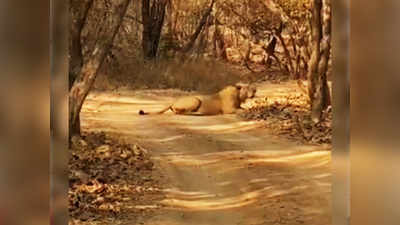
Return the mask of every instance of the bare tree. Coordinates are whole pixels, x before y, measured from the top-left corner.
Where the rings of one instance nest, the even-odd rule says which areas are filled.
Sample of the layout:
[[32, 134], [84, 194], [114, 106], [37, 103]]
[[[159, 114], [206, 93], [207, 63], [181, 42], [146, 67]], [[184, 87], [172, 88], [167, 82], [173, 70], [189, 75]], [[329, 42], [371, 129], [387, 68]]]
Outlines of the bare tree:
[[111, 48], [115, 38], [120, 28], [127, 11], [129, 5], [132, 0], [126, 0], [119, 6], [119, 10], [114, 14], [117, 18], [116, 25], [112, 27], [111, 33], [112, 35], [108, 37], [102, 42], [97, 42], [94, 50], [83, 65], [78, 76], [75, 80], [69, 94], [69, 136], [70, 138], [75, 135], [80, 135], [80, 112], [84, 101], [91, 88], [100, 69], [107, 55]]
[[143, 52], [145, 59], [154, 59], [157, 55], [158, 48], [161, 36], [161, 32], [163, 27], [165, 15], [166, 7], [169, 1], [167, 0], [142, 0], [142, 19], [143, 27], [142, 40], [142, 44]]

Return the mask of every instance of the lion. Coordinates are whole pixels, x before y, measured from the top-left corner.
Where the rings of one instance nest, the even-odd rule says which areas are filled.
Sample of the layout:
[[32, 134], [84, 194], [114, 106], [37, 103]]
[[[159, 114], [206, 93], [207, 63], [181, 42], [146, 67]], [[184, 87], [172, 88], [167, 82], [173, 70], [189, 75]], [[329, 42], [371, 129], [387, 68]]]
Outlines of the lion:
[[240, 105], [248, 99], [254, 97], [256, 92], [256, 88], [250, 85], [240, 83], [235, 85], [230, 85], [224, 88], [216, 94], [209, 95], [189, 96], [181, 97], [177, 99], [171, 104], [166, 107], [160, 111], [156, 112], [145, 112], [142, 110], [139, 111], [139, 115], [143, 115], [160, 114], [164, 113], [170, 110], [176, 114], [187, 115], [207, 115], [230, 114], [236, 113], [242, 109]]

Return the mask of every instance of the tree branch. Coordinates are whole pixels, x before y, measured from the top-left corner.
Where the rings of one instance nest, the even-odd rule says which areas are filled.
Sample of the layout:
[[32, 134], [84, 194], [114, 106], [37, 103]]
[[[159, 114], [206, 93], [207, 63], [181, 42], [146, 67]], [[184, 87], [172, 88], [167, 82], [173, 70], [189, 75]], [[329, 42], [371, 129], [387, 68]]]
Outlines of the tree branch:
[[211, 4], [210, 6], [201, 19], [200, 22], [197, 27], [196, 30], [191, 37], [190, 40], [186, 46], [185, 48], [184, 46], [183, 52], [186, 53], [192, 49], [194, 45], [194, 44], [202, 30], [207, 21], [207, 19], [211, 13], [215, 2], [215, 0], [212, 0]]

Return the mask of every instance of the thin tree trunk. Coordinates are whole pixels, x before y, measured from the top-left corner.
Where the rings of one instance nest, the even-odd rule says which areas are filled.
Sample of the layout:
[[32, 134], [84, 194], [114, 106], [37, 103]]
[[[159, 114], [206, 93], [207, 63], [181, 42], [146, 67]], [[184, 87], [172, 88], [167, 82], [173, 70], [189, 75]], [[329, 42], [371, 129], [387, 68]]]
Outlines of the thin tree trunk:
[[[82, 68], [83, 64], [83, 58], [81, 40], [82, 32], [87, 19], [88, 13], [92, 7], [94, 0], [88, 0], [84, 1], [80, 0], [70, 1], [70, 13], [74, 16], [70, 16], [70, 43], [69, 50], [70, 54], [69, 71], [69, 89], [71, 89], [73, 83], [76, 78], [80, 72]], [[73, 15], [74, 12], [79, 14], [77, 15]]]
[[208, 46], [209, 41], [208, 39], [209, 35], [209, 31], [210, 17], [208, 17], [206, 24], [203, 26], [205, 26], [204, 30], [201, 35], [199, 40], [199, 44], [197, 48], [197, 57], [199, 57], [204, 53]]
[[105, 41], [103, 46], [96, 46], [93, 52], [87, 62], [85, 62], [79, 75], [75, 81], [70, 91], [69, 96], [69, 130], [70, 138], [75, 135], [80, 135], [80, 112], [84, 101], [89, 92], [102, 65], [107, 55], [111, 48], [115, 38], [121, 26], [131, 0], [127, 0], [121, 4], [120, 9], [118, 15], [117, 24], [111, 31], [112, 35], [109, 39]]
[[154, 59], [157, 55], [159, 43], [161, 37], [161, 33], [164, 23], [166, 7], [168, 0], [153, 0], [153, 3], [150, 7], [150, 0], [142, 0], [142, 19], [143, 25], [142, 46], [145, 59]]
[[322, 0], [314, 0], [312, 9], [313, 15], [311, 23], [312, 31], [312, 52], [309, 64], [308, 78], [309, 80], [309, 94], [311, 105], [311, 117], [314, 123], [318, 123], [321, 119], [322, 114], [323, 110], [327, 107], [328, 98], [326, 88], [327, 90], [326, 72], [322, 71], [324, 68], [324, 62], [320, 63], [321, 57], [321, 51], [322, 29], [321, 13], [322, 7]]
[[326, 100], [322, 102], [324, 102], [323, 109], [327, 108], [331, 103], [331, 100], [330, 93], [327, 81], [327, 77], [328, 65], [330, 59], [331, 45], [331, 13], [330, 0], [323, 0], [323, 8], [322, 6], [323, 12], [321, 17], [323, 23], [322, 28], [323, 34], [321, 42], [321, 59], [319, 65], [319, 73], [322, 77], [322, 82], [324, 94], [323, 95]]
[[175, 16], [174, 23], [173, 34], [175, 34], [177, 30], [177, 27], [179, 15], [179, 11], [181, 7], [181, 0], [177, 0], [175, 11]]
[[295, 79], [299, 79], [300, 75], [299, 73], [300, 73], [299, 69], [300, 65], [300, 53], [297, 48], [295, 39], [294, 39], [293, 35], [290, 35], [290, 37], [293, 49], [293, 53], [295, 60], [294, 67], [295, 65], [293, 72], [293, 78]]
[[225, 49], [226, 47], [224, 42], [224, 38], [223, 33], [219, 25], [219, 21], [216, 19], [215, 18], [215, 22], [214, 41], [214, 45], [215, 57], [218, 58], [222, 58], [226, 59]]
[[[267, 67], [270, 67], [271, 63], [271, 59], [275, 53], [275, 49], [277, 41], [276, 37], [274, 36], [272, 36], [272, 40], [269, 43], [267, 47], [262, 46], [264, 47], [263, 48], [266, 52], [267, 55], [266, 64]], [[279, 62], [280, 64], [280, 61]]]
[[294, 67], [290, 53], [285, 42], [284, 41], [283, 37], [282, 37], [281, 33], [278, 33], [277, 36], [281, 43], [284, 50], [285, 57], [287, 58], [288, 62], [287, 69], [289, 73], [290, 73], [292, 77], [293, 75]]
[[212, 11], [215, 1], [216, 0], [212, 0], [211, 4], [201, 19], [195, 31], [191, 37], [187, 45], [184, 47], [183, 52], [186, 53], [190, 51], [193, 47], [199, 35], [203, 29], [204, 26], [207, 22], [207, 20]]

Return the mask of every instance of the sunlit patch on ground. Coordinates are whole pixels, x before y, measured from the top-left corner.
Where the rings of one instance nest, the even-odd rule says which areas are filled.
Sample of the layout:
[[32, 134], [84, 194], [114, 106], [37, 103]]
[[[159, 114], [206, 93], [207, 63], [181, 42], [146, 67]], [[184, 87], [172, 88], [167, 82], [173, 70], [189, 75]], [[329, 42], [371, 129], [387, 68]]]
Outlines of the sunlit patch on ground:
[[180, 154], [176, 155], [169, 153], [165, 155], [159, 157], [155, 157], [155, 159], [168, 161], [168, 162], [183, 166], [189, 166], [193, 165], [202, 166], [219, 163], [219, 162], [229, 160], [241, 160], [245, 159], [242, 163], [253, 163], [257, 164], [268, 163], [275, 163], [298, 164], [305, 163], [314, 162], [314, 164], [306, 164], [309, 166], [320, 166], [324, 165], [330, 161], [330, 157], [331, 155], [330, 151], [295, 152], [280, 152], [280, 154], [274, 153], [270, 151], [242, 151], [228, 151], [212, 153], [201, 154], [193, 155], [186, 155]]
[[[174, 136], [162, 138], [148, 139], [148, 141], [159, 142], [170, 142], [175, 141], [177, 140], [185, 137], [185, 135], [176, 135]], [[180, 154], [182, 153], [178, 153], [176, 154]]]
[[166, 189], [162, 191], [167, 194], [169, 196], [173, 196], [178, 197], [182, 199], [188, 199], [192, 200], [208, 198], [217, 196], [215, 194], [211, 194], [206, 192], [186, 192], [175, 189]]
[[250, 130], [251, 130], [261, 126], [259, 122], [251, 121], [246, 122], [242, 121], [244, 122], [239, 122], [231, 124], [224, 124], [212, 125], [196, 126], [188, 129], [197, 130], [199, 130], [203, 132], [211, 132], [215, 131], [220, 132], [234, 132]]
[[186, 194], [183, 193], [178, 195], [171, 194], [167, 194], [167, 198], [160, 202], [168, 207], [169, 207], [192, 211], [202, 211], [219, 210], [223, 210], [242, 207], [253, 204], [262, 199], [266, 199], [289, 194], [293, 192], [303, 190], [309, 187], [302, 185], [300, 186], [296, 186], [289, 189], [284, 190], [280, 190], [279, 186], [270, 186], [262, 188], [254, 191], [242, 190], [247, 191], [242, 194], [236, 196], [228, 197], [217, 197], [214, 195], [205, 195], [200, 199], [189, 199], [185, 198]]
[[256, 198], [260, 195], [258, 192], [250, 192], [236, 197], [219, 199], [191, 200], [174, 199], [169, 197], [161, 202], [168, 207], [177, 207], [181, 209], [201, 211], [216, 210], [228, 209], [242, 207], [255, 202]]

